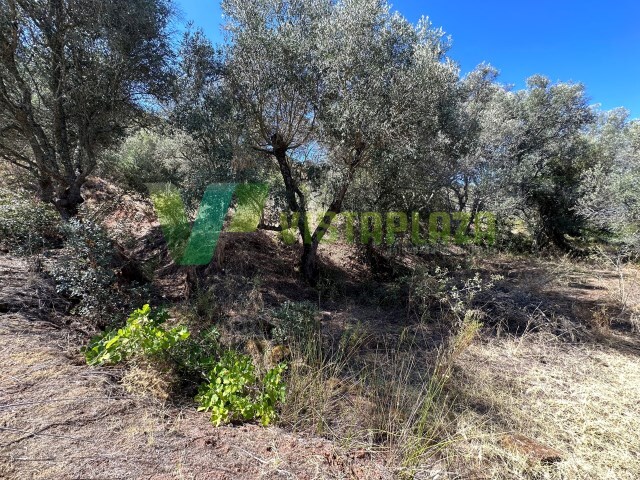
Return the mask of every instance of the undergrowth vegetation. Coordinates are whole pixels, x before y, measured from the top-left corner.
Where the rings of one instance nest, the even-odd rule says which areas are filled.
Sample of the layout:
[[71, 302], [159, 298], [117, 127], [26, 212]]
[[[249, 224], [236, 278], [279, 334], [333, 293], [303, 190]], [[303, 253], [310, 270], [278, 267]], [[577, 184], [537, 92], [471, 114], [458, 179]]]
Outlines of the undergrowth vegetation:
[[[425, 312], [435, 306], [439, 321], [449, 323], [450, 338], [436, 351], [424, 355], [425, 333], [419, 329], [405, 328], [399, 337], [388, 338], [377, 350], [363, 354], [372, 338], [363, 325], [353, 325], [336, 337], [323, 332], [319, 310], [312, 303], [287, 301], [276, 308], [263, 311], [273, 326], [262, 340], [258, 337], [244, 344], [259, 350], [259, 355], [241, 353], [242, 344], [233, 345], [233, 336], [224, 345], [217, 327], [207, 327], [195, 336], [184, 326], [165, 327], [169, 316], [165, 310], [153, 310], [147, 305], [133, 312], [123, 327], [108, 331], [92, 340], [85, 352], [87, 362], [92, 365], [145, 362], [168, 364], [185, 382], [199, 382], [195, 399], [199, 410], [209, 412], [213, 425], [255, 420], [267, 426], [279, 418], [280, 424], [298, 431], [311, 431], [352, 447], [387, 450], [402, 466], [404, 473], [409, 472], [439, 451], [450, 440], [446, 427], [447, 395], [446, 386], [456, 359], [470, 344], [481, 328], [481, 314], [470, 308], [476, 293], [492, 286], [476, 276], [462, 282], [459, 289], [448, 284], [453, 281], [444, 270], [437, 270], [433, 276], [423, 272], [413, 280], [410, 296]], [[422, 325], [435, 321], [422, 315]], [[197, 302], [201, 306], [204, 296], [200, 295]]]
[[93, 339], [85, 350], [85, 355], [88, 365], [116, 364], [126, 360], [133, 356], [155, 357], [166, 354], [179, 343], [188, 339], [190, 335], [185, 327], [179, 326], [166, 330], [162, 326], [169, 318], [168, 312], [162, 310], [152, 311], [149, 305], [144, 305], [141, 309], [137, 309], [129, 316], [124, 327], [106, 332]]
[[60, 228], [64, 238], [61, 250], [49, 260], [44, 261], [45, 271], [54, 279], [57, 291], [72, 301], [72, 312], [86, 318], [93, 317], [92, 323], [98, 326], [107, 326], [148, 297], [148, 292], [143, 282], [126, 278], [123, 274], [123, 262], [113, 242], [108, 236], [103, 226], [92, 222], [73, 219], [66, 223]]
[[282, 376], [286, 368], [286, 364], [281, 364], [268, 371], [261, 383], [256, 376], [255, 368], [250, 357], [233, 351], [226, 351], [213, 367], [207, 377], [207, 382], [200, 387], [196, 400], [199, 405], [198, 410], [202, 411], [211, 412], [211, 422], [216, 426], [232, 421], [244, 421], [259, 419], [262, 425], [267, 426], [276, 418], [276, 406], [286, 399], [286, 389]]
[[87, 363], [94, 366], [119, 364], [125, 361], [169, 364], [173, 370], [184, 374], [200, 373], [202, 383], [195, 398], [199, 411], [211, 412], [211, 422], [216, 426], [231, 422], [257, 420], [264, 426], [270, 425], [277, 417], [276, 407], [285, 400], [286, 392], [283, 375], [287, 367], [284, 362], [267, 371], [261, 379], [256, 373], [251, 357], [232, 350], [225, 350], [218, 344], [215, 330], [204, 332], [199, 340], [194, 340], [187, 327], [180, 325], [168, 329], [163, 326], [169, 319], [169, 314], [165, 309], [152, 310], [149, 305], [145, 305], [131, 314], [122, 328], [107, 331], [95, 337], [84, 350]]
[[59, 216], [51, 206], [46, 204], [23, 190], [10, 190], [0, 186], [0, 248], [17, 254], [30, 255], [38, 253], [45, 248], [53, 246], [59, 242], [61, 237]]

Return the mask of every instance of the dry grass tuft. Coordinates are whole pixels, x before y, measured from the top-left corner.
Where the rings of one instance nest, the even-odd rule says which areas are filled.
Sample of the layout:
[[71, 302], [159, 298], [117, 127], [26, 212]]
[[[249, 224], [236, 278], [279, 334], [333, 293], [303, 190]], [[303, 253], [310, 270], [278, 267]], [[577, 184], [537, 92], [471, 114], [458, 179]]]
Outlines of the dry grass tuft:
[[363, 346], [372, 342], [370, 336], [357, 328], [345, 332], [333, 350], [319, 340], [305, 344], [305, 350], [292, 346], [293, 359], [288, 380], [288, 398], [283, 408], [281, 422], [287, 427], [325, 436], [352, 450], [363, 452], [384, 452], [389, 463], [396, 466], [396, 473], [403, 478], [411, 478], [430, 470], [442, 451], [454, 440], [451, 435], [451, 407], [447, 388], [456, 359], [471, 345], [480, 328], [477, 312], [468, 311], [458, 329], [440, 350], [431, 352], [423, 350], [425, 329], [406, 329], [399, 335], [378, 341], [376, 349], [365, 354]]
[[179, 382], [179, 377], [175, 373], [170, 365], [155, 361], [156, 362], [140, 362], [130, 365], [127, 369], [121, 380], [122, 384], [126, 392], [139, 396], [148, 396], [165, 401], [169, 399], [175, 391], [176, 387]]

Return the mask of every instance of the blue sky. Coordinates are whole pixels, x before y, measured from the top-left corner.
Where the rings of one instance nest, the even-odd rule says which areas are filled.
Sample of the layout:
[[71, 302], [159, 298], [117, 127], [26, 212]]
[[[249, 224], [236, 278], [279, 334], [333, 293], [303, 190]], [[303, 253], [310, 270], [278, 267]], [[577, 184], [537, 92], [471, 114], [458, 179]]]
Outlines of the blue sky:
[[[537, 73], [543, 74], [555, 81], [572, 81], [584, 83], [593, 104], [598, 103], [605, 109], [623, 106], [631, 111], [632, 117], [640, 118], [640, 2], [636, 0], [583, 1], [571, 0], [508, 0], [437, 0], [423, 1], [397, 0], [392, 6], [410, 20], [415, 22], [423, 15], [429, 16], [435, 26], [440, 26], [453, 38], [453, 47], [450, 54], [466, 73], [484, 60], [500, 70], [502, 83], [512, 84], [521, 89], [527, 77]], [[191, 20], [216, 42], [222, 39], [220, 31], [221, 13], [219, 2], [215, 0], [176, 0], [184, 21]]]

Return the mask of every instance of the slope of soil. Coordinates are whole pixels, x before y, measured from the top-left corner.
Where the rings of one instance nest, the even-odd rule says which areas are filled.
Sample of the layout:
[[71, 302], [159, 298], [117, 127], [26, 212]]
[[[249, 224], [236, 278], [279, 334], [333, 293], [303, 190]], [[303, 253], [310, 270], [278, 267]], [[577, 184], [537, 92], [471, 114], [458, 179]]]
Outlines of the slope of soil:
[[206, 415], [197, 413], [191, 404], [184, 408], [126, 394], [117, 381], [122, 372], [114, 369], [93, 369], [86, 366], [78, 350], [82, 337], [44, 317], [40, 310], [45, 298], [51, 298], [50, 287], [29, 270], [26, 261], [0, 256], [0, 415], [0, 479], [162, 479], [357, 478], [392, 478], [388, 471], [369, 458], [346, 453], [325, 440], [294, 436], [276, 428], [267, 429], [252, 425], [214, 429], [208, 422]]

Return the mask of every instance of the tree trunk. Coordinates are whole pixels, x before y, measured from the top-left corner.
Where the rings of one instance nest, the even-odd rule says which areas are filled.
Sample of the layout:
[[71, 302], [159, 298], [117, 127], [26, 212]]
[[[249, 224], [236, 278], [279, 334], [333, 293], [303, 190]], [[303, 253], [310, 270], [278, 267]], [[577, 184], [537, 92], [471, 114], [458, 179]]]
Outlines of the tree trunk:
[[42, 202], [50, 204], [54, 204], [54, 188], [53, 183], [50, 177], [46, 175], [41, 175], [38, 180], [38, 196]]
[[72, 187], [68, 187], [54, 202], [55, 207], [60, 214], [63, 220], [66, 221], [77, 215], [79, 206], [85, 202], [81, 195], [80, 186], [74, 184]]
[[314, 286], [317, 282], [318, 273], [317, 264], [317, 251], [319, 240], [313, 237], [309, 238], [308, 232], [306, 200], [303, 194], [297, 186], [290, 166], [287, 159], [286, 154], [287, 150], [284, 148], [275, 148], [273, 153], [277, 161], [285, 186], [288, 206], [292, 213], [298, 213], [298, 229], [303, 241], [303, 252], [301, 260], [301, 269], [303, 277], [310, 285]]
[[318, 242], [312, 239], [311, 243], [304, 242], [303, 247], [303, 252], [301, 260], [301, 268], [304, 279], [314, 288], [317, 284], [319, 274], [317, 256]]
[[301, 259], [301, 271], [304, 278], [310, 285], [316, 286], [319, 272], [317, 254], [319, 244], [329, 228], [335, 216], [341, 212], [344, 199], [352, 180], [354, 171], [357, 165], [352, 166], [343, 184], [337, 193], [322, 220], [312, 235], [309, 235], [309, 227], [307, 223], [307, 206], [305, 196], [297, 185], [287, 158], [287, 150], [283, 145], [272, 152], [276, 159], [285, 185], [288, 206], [291, 211], [298, 214], [298, 229], [303, 241], [303, 251]]
[[303, 250], [302, 261], [302, 272], [305, 279], [310, 285], [315, 286], [317, 283], [319, 271], [318, 267], [317, 252], [319, 244], [322, 239], [330, 227], [333, 220], [342, 210], [342, 206], [353, 176], [353, 171], [350, 171], [345, 181], [337, 193], [322, 220], [315, 230], [309, 242], [305, 242]]

